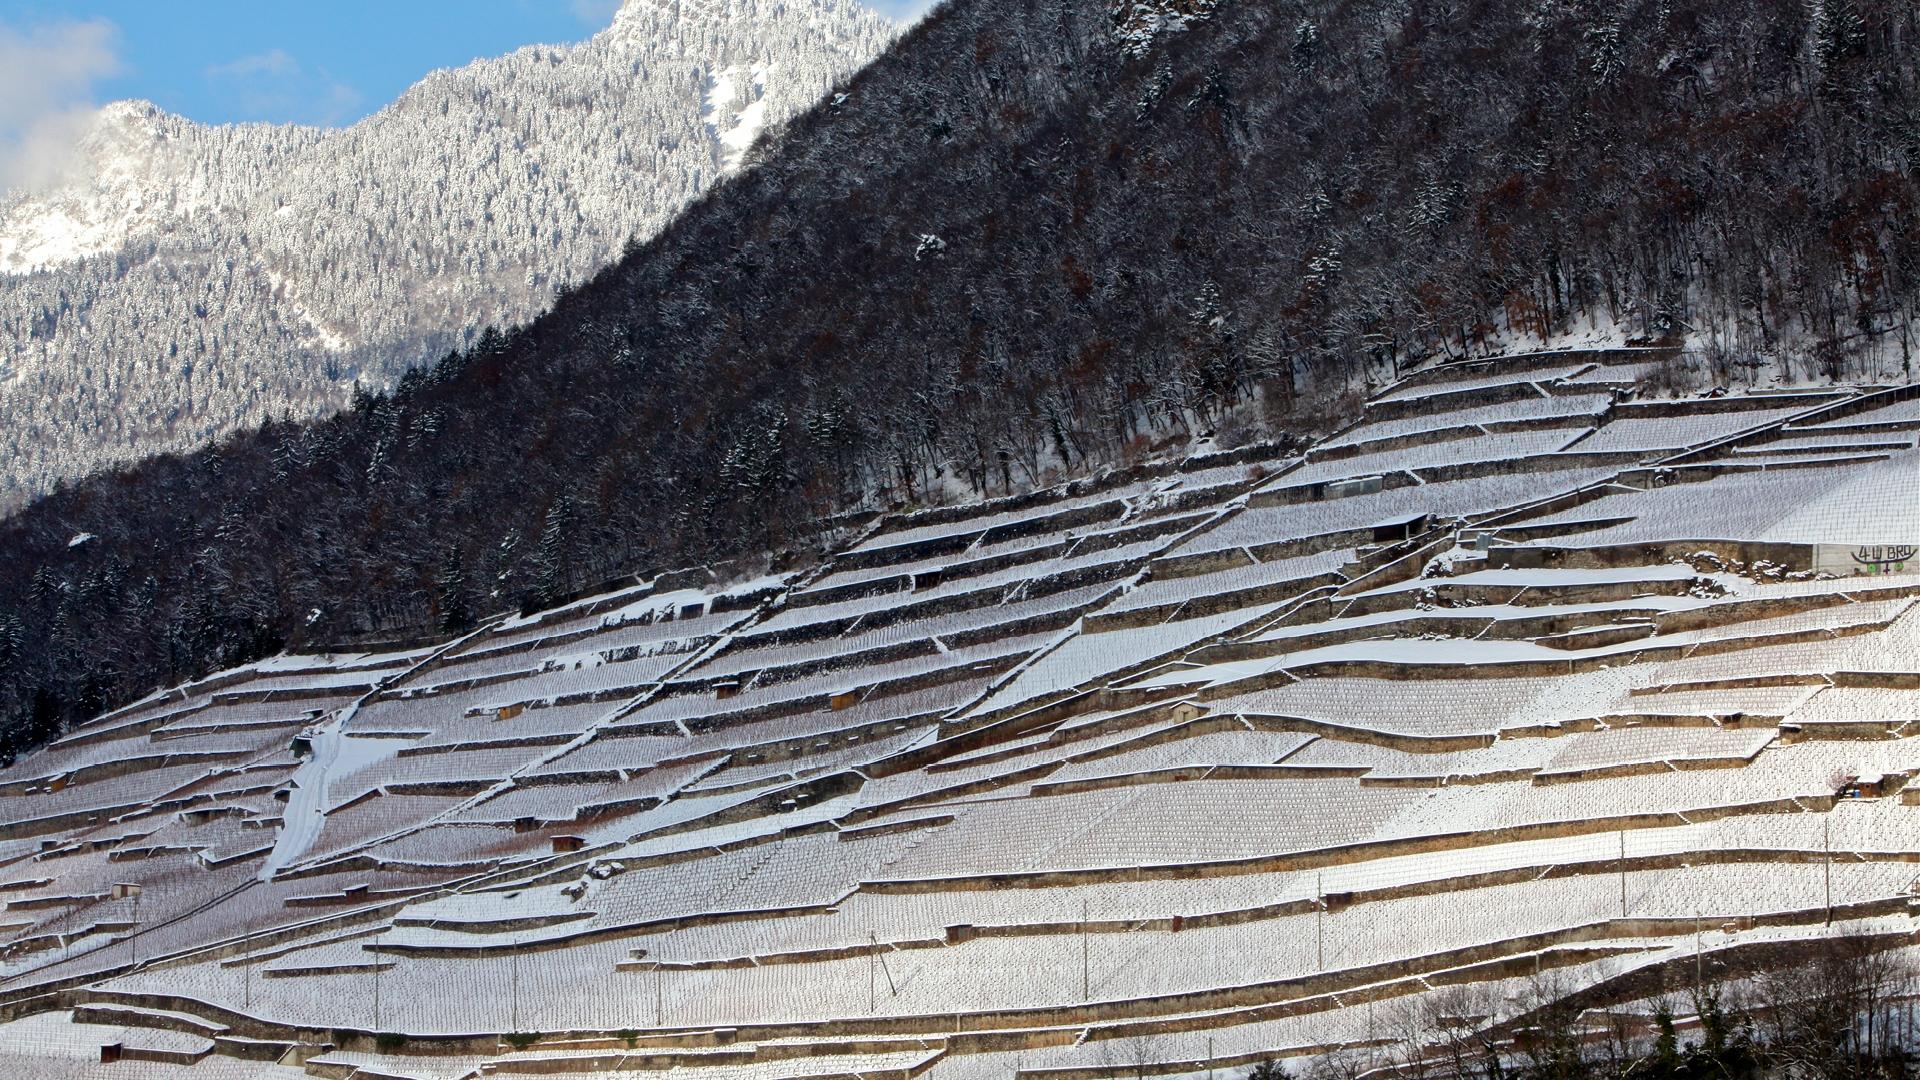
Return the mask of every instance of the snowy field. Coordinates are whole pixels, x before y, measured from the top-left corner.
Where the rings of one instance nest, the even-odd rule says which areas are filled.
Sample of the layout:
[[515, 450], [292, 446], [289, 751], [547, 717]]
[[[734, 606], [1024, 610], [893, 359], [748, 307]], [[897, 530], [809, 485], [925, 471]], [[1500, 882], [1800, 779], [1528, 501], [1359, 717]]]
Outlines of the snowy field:
[[284, 657], [165, 691], [96, 719], [0, 774], [0, 1073], [65, 1078], [286, 1080], [305, 1075], [447, 1078], [539, 1071], [726, 1079], [1192, 1075], [1369, 1039], [1377, 1000], [1413, 1009], [1450, 982], [1486, 991], [1488, 1031], [1515, 1018], [1519, 967], [1552, 968], [1568, 989], [1725, 950], [1867, 926], [1908, 931], [1920, 838], [1920, 581], [1920, 394], [1872, 389], [1650, 401], [1633, 394], [1643, 355], [1471, 363], [1419, 372], [1377, 396], [1359, 421], [1296, 458], [1201, 460], [994, 504], [892, 514], [819, 566], [774, 578], [691, 586], [683, 573], [408, 651]]

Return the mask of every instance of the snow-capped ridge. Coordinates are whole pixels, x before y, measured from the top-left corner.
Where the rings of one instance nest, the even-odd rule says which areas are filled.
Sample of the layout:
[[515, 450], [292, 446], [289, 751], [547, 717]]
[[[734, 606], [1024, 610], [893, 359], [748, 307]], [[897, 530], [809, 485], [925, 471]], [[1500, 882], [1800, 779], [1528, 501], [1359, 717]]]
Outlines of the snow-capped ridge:
[[344, 404], [358, 375], [379, 386], [419, 359], [470, 343], [484, 326], [521, 323], [547, 307], [561, 287], [585, 279], [740, 164], [762, 129], [806, 108], [892, 40], [896, 28], [881, 16], [841, 0], [633, 0], [603, 29], [577, 44], [540, 44], [430, 73], [378, 111], [344, 128], [258, 123], [204, 126], [137, 99], [101, 106], [76, 140], [65, 179], [0, 197], [0, 311], [9, 330], [0, 369], [0, 507], [112, 462], [185, 447], [269, 415], [310, 415]]

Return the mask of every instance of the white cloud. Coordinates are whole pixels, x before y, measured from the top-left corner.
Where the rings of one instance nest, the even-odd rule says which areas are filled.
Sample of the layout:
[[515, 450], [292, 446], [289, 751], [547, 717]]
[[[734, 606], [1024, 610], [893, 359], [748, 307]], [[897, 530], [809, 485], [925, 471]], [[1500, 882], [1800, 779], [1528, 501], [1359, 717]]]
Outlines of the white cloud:
[[93, 83], [119, 70], [116, 27], [106, 20], [50, 22], [20, 29], [0, 22], [0, 190], [47, 185], [58, 177], [94, 114]]
[[242, 57], [225, 64], [213, 65], [207, 68], [205, 73], [212, 78], [249, 78], [263, 76], [274, 76], [283, 77], [296, 74], [301, 70], [298, 62], [282, 49], [276, 48], [263, 53]]
[[576, 18], [589, 27], [597, 30], [608, 26], [622, 5], [622, 0], [570, 0], [570, 9]]
[[358, 112], [363, 100], [358, 90], [343, 82], [333, 81], [322, 72], [322, 76], [326, 81], [324, 95], [317, 104], [323, 124], [338, 125]]
[[324, 68], [309, 68], [283, 49], [276, 48], [205, 68], [202, 74], [232, 97], [240, 113], [250, 119], [278, 122], [294, 122], [332, 126], [345, 122], [357, 114], [362, 98], [354, 87], [331, 76]]

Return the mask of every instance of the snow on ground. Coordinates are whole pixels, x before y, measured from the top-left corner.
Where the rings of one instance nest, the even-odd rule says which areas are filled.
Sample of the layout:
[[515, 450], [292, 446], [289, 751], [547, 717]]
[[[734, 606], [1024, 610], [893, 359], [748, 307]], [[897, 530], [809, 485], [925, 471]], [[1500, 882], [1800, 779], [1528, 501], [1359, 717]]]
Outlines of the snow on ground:
[[[744, 71], [735, 65], [709, 73], [704, 110], [707, 124], [720, 145], [724, 168], [730, 172], [738, 170], [766, 121], [766, 84], [772, 69], [769, 65], [756, 63]], [[748, 99], [744, 104], [739, 103], [743, 95]]]
[[328, 795], [335, 780], [386, 759], [398, 748], [389, 740], [355, 738], [346, 729], [354, 711], [349, 710], [311, 731], [311, 756], [288, 778], [291, 791], [283, 816], [283, 824], [272, 851], [259, 870], [264, 881], [303, 856], [319, 835], [328, 812], [337, 806]]
[[[1865, 423], [1907, 423], [1908, 408], [1871, 401], [1830, 423], [1795, 423], [1842, 397], [1617, 405], [1644, 353], [1443, 364], [1377, 396], [1373, 413], [1307, 458], [1115, 480], [1104, 487], [888, 517], [812, 572], [703, 588], [650, 582], [493, 625], [443, 651], [279, 657], [120, 709], [0, 774], [1, 1000], [74, 979], [110, 1017], [38, 1012], [0, 1026], [0, 1047], [47, 1075], [92, 1077], [105, 1040], [187, 1043], [199, 1009], [295, 1042], [332, 1029], [483, 1036], [453, 1057], [363, 1039], [316, 1059], [323, 1067], [436, 1078], [597, 1053], [609, 1074], [739, 1078], [925, 1072], [938, 1080], [1057, 1066], [1185, 1076], [1210, 1050], [1220, 1062], [1365, 1036], [1368, 1012], [1307, 990], [1460, 967], [1466, 956], [1556, 963], [1571, 986], [1690, 955], [1696, 916], [1714, 925], [1711, 949], [1818, 934], [1829, 898], [1859, 924], [1904, 927], [1920, 820], [1903, 787], [1920, 769], [1920, 577], [1817, 575], [1814, 544], [1895, 546], [1920, 541], [1911, 448], [1841, 462]], [[212, 1051], [153, 1076], [282, 1078], [269, 1066]], [[952, 1036], [956, 1027], [1065, 1030], [1015, 1053]], [[717, 71], [709, 100], [732, 109], [764, 71]], [[593, 1044], [480, 1045], [508, 1033], [600, 1032]], [[1766, 444], [1824, 464], [1757, 471]], [[1437, 992], [1408, 981], [1382, 999], [1412, 1007]], [[1499, 995], [1518, 983], [1487, 967], [1469, 985]], [[163, 998], [187, 1020], [133, 1012]], [[734, 1027], [725, 1046], [682, 1033]]]

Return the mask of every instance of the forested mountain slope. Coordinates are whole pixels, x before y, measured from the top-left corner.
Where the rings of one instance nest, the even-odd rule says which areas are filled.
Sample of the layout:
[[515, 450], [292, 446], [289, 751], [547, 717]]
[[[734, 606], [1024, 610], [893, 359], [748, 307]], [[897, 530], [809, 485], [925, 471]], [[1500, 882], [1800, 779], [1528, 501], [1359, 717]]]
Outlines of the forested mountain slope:
[[765, 549], [807, 534], [822, 514], [865, 503], [999, 492], [1124, 460], [1151, 439], [1257, 414], [1280, 431], [1337, 420], [1340, 398], [1404, 360], [1601, 323], [1624, 336], [1695, 337], [1703, 378], [1738, 379], [1760, 358], [1799, 378], [1904, 379], [1920, 249], [1914, 206], [1920, 130], [1911, 8], [1730, 0], [1652, 0], [1613, 6], [1533, 0], [1225, 4], [962, 0], [935, 12], [827, 102], [795, 121], [772, 157], [702, 198], [659, 237], [558, 302], [549, 316], [412, 373], [395, 390], [314, 425], [271, 425], [194, 456], [157, 459], [42, 500], [0, 534], [0, 606], [12, 614], [1, 694], [25, 741], [130, 693], [283, 645], [452, 626], [504, 605], [545, 602], [621, 570]]
[[138, 101], [107, 106], [86, 138], [71, 180], [49, 191], [0, 194], [0, 507], [97, 467], [187, 447], [269, 416], [307, 417], [344, 406], [357, 379], [382, 388], [422, 356], [471, 343], [485, 324], [522, 322], [550, 304], [557, 288], [584, 280], [737, 165], [760, 128], [807, 107], [891, 40], [892, 26], [849, 0], [632, 0], [608, 28], [580, 45], [535, 47], [430, 75], [374, 117], [340, 130], [262, 124], [201, 126]]

